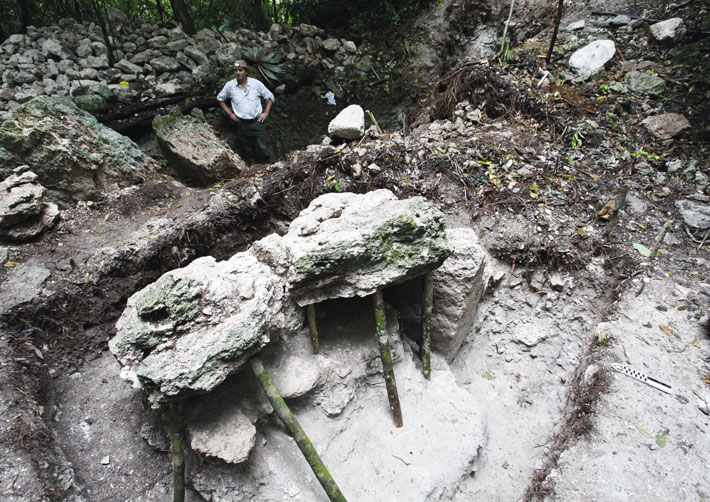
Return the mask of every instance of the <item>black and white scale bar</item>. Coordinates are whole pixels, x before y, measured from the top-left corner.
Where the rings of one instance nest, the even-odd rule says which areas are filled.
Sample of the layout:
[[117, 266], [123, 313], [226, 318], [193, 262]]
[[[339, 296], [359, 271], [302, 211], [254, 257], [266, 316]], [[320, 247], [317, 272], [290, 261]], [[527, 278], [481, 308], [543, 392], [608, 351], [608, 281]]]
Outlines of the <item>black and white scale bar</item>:
[[672, 394], [672, 389], [671, 385], [667, 384], [628, 367], [617, 363], [614, 363], [610, 366], [615, 370], [636, 379], [668, 394]]

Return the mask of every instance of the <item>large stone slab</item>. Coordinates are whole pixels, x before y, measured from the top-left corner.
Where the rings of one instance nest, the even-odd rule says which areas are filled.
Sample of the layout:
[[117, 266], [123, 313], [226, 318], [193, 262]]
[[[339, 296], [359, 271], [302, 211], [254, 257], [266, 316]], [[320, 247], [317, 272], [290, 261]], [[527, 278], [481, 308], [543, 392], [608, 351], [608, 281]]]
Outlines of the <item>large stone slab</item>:
[[400, 201], [388, 190], [378, 190], [364, 194], [326, 194], [317, 198], [291, 224], [284, 240], [292, 256], [292, 264], [289, 277], [289, 293], [300, 306], [319, 302], [327, 299], [370, 295], [380, 288], [400, 282], [435, 269], [451, 254], [444, 227], [444, 215], [432, 204], [420, 196]]
[[[250, 356], [264, 348], [274, 334], [294, 333], [301, 327], [303, 306], [328, 299], [370, 295], [377, 290], [437, 268], [451, 253], [445, 232], [443, 214], [421, 196], [399, 201], [389, 190], [379, 190], [366, 194], [327, 194], [316, 199], [292, 224], [284, 237], [273, 234], [253, 244], [250, 249], [220, 263], [210, 257], [197, 259], [187, 267], [171, 271], [130, 298], [123, 314], [117, 323], [117, 334], [108, 345], [123, 366], [122, 376], [143, 387], [154, 407], [195, 394], [209, 392], [238, 370]], [[317, 369], [300, 366], [308, 381], [290, 387], [290, 395], [304, 394], [320, 377]]]
[[16, 166], [26, 164], [38, 177], [38, 182], [48, 189], [47, 197], [51, 200], [66, 202], [96, 198], [100, 193], [115, 188], [139, 183], [157, 167], [155, 161], [145, 156], [132, 140], [102, 125], [91, 115], [81, 110], [68, 99], [45, 96], [39, 96], [21, 107], [14, 116], [0, 125], [0, 178], [6, 178]]
[[186, 267], [166, 273], [160, 279], [129, 298], [126, 309], [117, 323], [117, 334], [108, 345], [123, 366], [122, 376], [143, 387], [151, 403], [156, 406], [191, 395], [210, 391], [239, 369], [250, 356], [265, 346], [274, 334], [282, 330], [295, 330], [302, 325], [301, 312], [284, 297], [285, 283], [265, 261], [278, 261], [285, 258], [285, 252], [277, 256], [271, 252], [281, 250], [276, 242], [278, 235], [265, 238], [266, 243], [235, 255], [227, 261], [218, 262], [212, 257], [199, 258]]
[[215, 133], [199, 112], [193, 115], [183, 116], [178, 109], [174, 107], [168, 115], [156, 117], [153, 122], [153, 126], [156, 132], [158, 144], [173, 168], [184, 181], [199, 186], [206, 186], [228, 178], [233, 178], [246, 167], [244, 161], [224, 142]]

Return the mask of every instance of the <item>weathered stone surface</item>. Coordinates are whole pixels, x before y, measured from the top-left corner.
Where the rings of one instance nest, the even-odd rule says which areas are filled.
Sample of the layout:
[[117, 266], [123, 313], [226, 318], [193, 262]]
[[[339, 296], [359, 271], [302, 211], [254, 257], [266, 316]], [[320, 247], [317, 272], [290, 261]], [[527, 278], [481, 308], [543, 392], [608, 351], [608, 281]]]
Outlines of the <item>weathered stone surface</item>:
[[[430, 333], [432, 348], [442, 354], [450, 362], [454, 359], [466, 337], [470, 332], [476, 318], [478, 303], [485, 290], [484, 278], [486, 261], [484, 252], [473, 229], [466, 227], [447, 229], [446, 233], [454, 252], [433, 274], [434, 298]], [[421, 311], [423, 279], [418, 279], [394, 287], [387, 298], [402, 314], [402, 321], [409, 336], [419, 341], [421, 332]]]
[[248, 417], [240, 410], [233, 407], [227, 407], [220, 410], [215, 410], [203, 420], [190, 425], [189, 430], [191, 448], [196, 451], [208, 456], [218, 458], [227, 463], [236, 464], [246, 461], [251, 450], [254, 446], [256, 438], [256, 428]]
[[[439, 266], [451, 253], [444, 229], [444, 215], [421, 197], [400, 201], [388, 190], [379, 190], [368, 194], [327, 194], [316, 199], [293, 223], [284, 238], [273, 234], [253, 244], [249, 250], [235, 255], [227, 261], [217, 262], [211, 257], [199, 258], [187, 267], [170, 272], [129, 299], [125, 311], [117, 323], [117, 334], [108, 345], [123, 366], [122, 376], [143, 386], [154, 406], [192, 394], [209, 392], [241, 367], [248, 357], [263, 348], [275, 333], [295, 333], [301, 328], [303, 317], [301, 306], [331, 298], [366, 296], [381, 288], [427, 272]], [[301, 373], [301, 381], [285, 388], [288, 396], [302, 395], [323, 379], [318, 364], [305, 371], [298, 365], [284, 366], [276, 372], [285, 375]]]
[[397, 283], [437, 268], [452, 252], [445, 236], [443, 213], [420, 196], [400, 201], [388, 190], [378, 190], [361, 195], [349, 193], [324, 195], [319, 197], [292, 222], [284, 239], [293, 259], [289, 280], [289, 292], [298, 304], [302, 306], [333, 298], [371, 295], [379, 288]]
[[197, 114], [193, 116], [183, 116], [176, 107], [168, 115], [156, 117], [153, 122], [159, 146], [180, 177], [189, 182], [199, 186], [206, 186], [221, 180], [234, 177], [247, 166], [244, 162], [227, 144], [218, 138], [207, 122]]
[[50, 202], [46, 202], [42, 204], [41, 213], [13, 226], [0, 229], [0, 236], [6, 240], [23, 242], [33, 239], [54, 226], [59, 219], [60, 213], [57, 205]]
[[669, 41], [676, 41], [684, 35], [686, 31], [683, 19], [681, 18], [673, 18], [653, 24], [649, 27], [649, 31], [653, 39], [660, 42]]
[[697, 202], [687, 199], [680, 200], [675, 203], [680, 212], [684, 222], [691, 227], [699, 229], [705, 229], [710, 228], [710, 205], [706, 203]]
[[36, 182], [37, 178], [36, 174], [27, 170], [27, 166], [20, 166], [8, 177], [0, 183], [0, 228], [9, 227], [40, 214], [42, 207], [43, 199], [46, 189]]
[[683, 115], [675, 113], [667, 113], [649, 117], [643, 120], [642, 123], [652, 134], [660, 139], [665, 140], [671, 139], [684, 130], [691, 127], [690, 122]]
[[91, 115], [81, 110], [69, 99], [41, 96], [21, 107], [15, 115], [0, 126], [0, 178], [6, 178], [17, 165], [27, 164], [38, 177], [38, 182], [48, 189], [48, 198], [55, 201], [84, 200], [94, 198], [103, 191], [140, 182], [156, 167], [155, 161], [144, 156], [140, 149], [129, 139], [102, 125]]
[[37, 291], [41, 289], [46, 281], [51, 275], [51, 271], [42, 264], [32, 258], [31, 260], [12, 269], [4, 281], [0, 290], [0, 313], [5, 313], [21, 304], [32, 301], [37, 295]]
[[574, 52], [569, 61], [570, 67], [574, 69], [581, 78], [587, 78], [593, 75], [602, 69], [607, 62], [612, 59], [615, 53], [615, 45], [613, 41], [609, 40], [597, 40]]
[[629, 86], [634, 92], [651, 95], [660, 95], [665, 89], [665, 82], [662, 78], [655, 74], [651, 74], [637, 71], [633, 71], [628, 73], [626, 77]]
[[108, 345], [123, 366], [122, 376], [143, 386], [151, 403], [156, 407], [168, 401], [210, 391], [239, 369], [249, 357], [267, 344], [273, 334], [283, 330], [295, 331], [302, 325], [301, 310], [294, 307], [283, 294], [287, 284], [264, 262], [282, 262], [287, 255], [278, 244], [279, 236], [273, 235], [262, 240], [268, 243], [235, 255], [228, 261], [218, 262], [212, 257], [198, 258], [187, 267], [172, 271], [131, 297], [123, 314], [117, 323], [117, 334]]
[[329, 123], [328, 130], [328, 135], [348, 139], [360, 139], [364, 134], [365, 128], [364, 113], [363, 109], [358, 105], [350, 105], [343, 110]]

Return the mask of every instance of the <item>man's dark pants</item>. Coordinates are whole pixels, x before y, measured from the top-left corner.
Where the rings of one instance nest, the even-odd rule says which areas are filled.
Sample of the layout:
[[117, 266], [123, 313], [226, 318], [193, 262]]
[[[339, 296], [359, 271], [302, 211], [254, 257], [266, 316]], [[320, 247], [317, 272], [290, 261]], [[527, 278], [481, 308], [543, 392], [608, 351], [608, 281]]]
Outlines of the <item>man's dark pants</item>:
[[249, 163], [255, 161], [265, 163], [270, 161], [272, 153], [269, 143], [269, 138], [268, 133], [263, 123], [255, 120], [244, 120], [242, 118], [238, 124], [237, 138], [240, 149], [246, 159], [243, 159]]

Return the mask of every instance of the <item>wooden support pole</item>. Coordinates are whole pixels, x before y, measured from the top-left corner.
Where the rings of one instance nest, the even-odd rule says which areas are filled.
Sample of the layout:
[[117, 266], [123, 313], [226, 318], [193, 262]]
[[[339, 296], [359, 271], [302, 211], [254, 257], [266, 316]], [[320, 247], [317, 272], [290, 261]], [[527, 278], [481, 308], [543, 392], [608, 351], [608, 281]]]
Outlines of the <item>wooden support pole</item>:
[[313, 349], [314, 354], [319, 353], [319, 341], [317, 327], [315, 317], [315, 313], [314, 304], [310, 304], [306, 306], [307, 312], [307, 318], [309, 327], [309, 331]]
[[347, 502], [344, 496], [332, 477], [309, 439], [279, 392], [270, 376], [265, 368], [262, 360], [255, 356], [250, 359], [250, 364], [276, 414], [286, 427], [306, 459], [315, 475], [328, 496], [331, 502]]
[[422, 299], [421, 334], [420, 356], [423, 367], [423, 373], [426, 379], [429, 379], [431, 375], [431, 339], [430, 332], [433, 303], [433, 273], [429, 272], [424, 275], [424, 283]]
[[607, 240], [610, 239], [613, 229], [616, 224], [618, 217], [620, 211], [625, 202], [630, 186], [626, 185], [622, 190], [621, 194], [614, 207], [610, 215], [610, 216], [605, 233], [605, 237]]
[[381, 290], [377, 290], [374, 296], [375, 317], [376, 325], [376, 334], [378, 341], [381, 358], [389, 402], [395, 424], [398, 428], [403, 426], [402, 414], [395, 380], [391, 350], [386, 331], [386, 322], [384, 302]]
[[173, 471], [173, 502], [184, 502], [185, 496], [185, 468], [183, 446], [184, 441], [183, 430], [183, 403], [179, 401], [169, 405], [168, 416], [169, 414], [169, 429], [172, 449]]
[[658, 235], [654, 244], [654, 246], [651, 251], [650, 260], [654, 261], [658, 253], [661, 245], [665, 238], [667, 232], [671, 230], [673, 226], [672, 220], [668, 220], [664, 225]]

